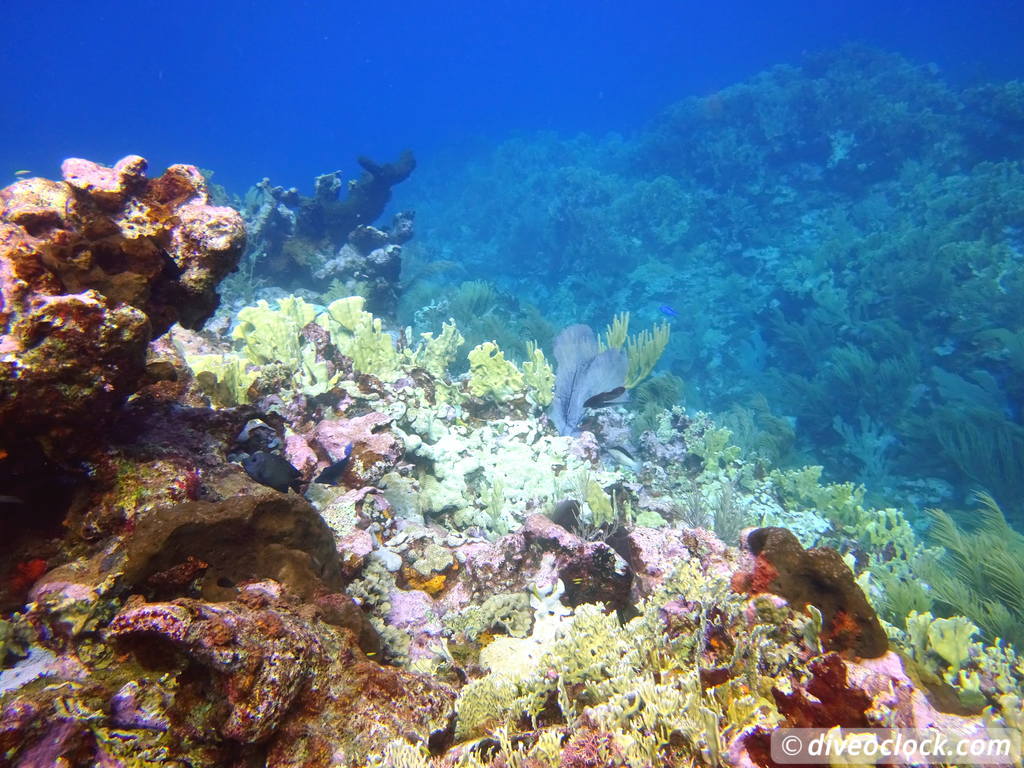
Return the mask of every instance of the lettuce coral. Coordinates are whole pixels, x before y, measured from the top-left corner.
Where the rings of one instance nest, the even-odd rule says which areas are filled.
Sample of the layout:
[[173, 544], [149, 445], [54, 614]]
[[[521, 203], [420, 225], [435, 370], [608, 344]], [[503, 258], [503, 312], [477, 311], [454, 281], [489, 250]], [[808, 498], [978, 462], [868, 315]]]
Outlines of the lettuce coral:
[[339, 352], [350, 357], [356, 370], [390, 380], [396, 377], [399, 371], [399, 357], [392, 338], [382, 330], [382, 321], [363, 309], [365, 302], [364, 297], [355, 296], [333, 301], [326, 309], [325, 327], [329, 330], [332, 342]]
[[468, 355], [470, 366], [469, 390], [474, 396], [487, 398], [497, 402], [510, 400], [522, 392], [524, 382], [522, 375], [513, 363], [505, 359], [504, 354], [494, 342], [484, 342], [470, 351]]
[[422, 342], [413, 350], [404, 350], [403, 354], [405, 362], [411, 366], [422, 368], [438, 379], [444, 378], [447, 374], [448, 368], [455, 359], [459, 350], [465, 342], [454, 321], [443, 322], [441, 333], [436, 338], [432, 332], [421, 333]]

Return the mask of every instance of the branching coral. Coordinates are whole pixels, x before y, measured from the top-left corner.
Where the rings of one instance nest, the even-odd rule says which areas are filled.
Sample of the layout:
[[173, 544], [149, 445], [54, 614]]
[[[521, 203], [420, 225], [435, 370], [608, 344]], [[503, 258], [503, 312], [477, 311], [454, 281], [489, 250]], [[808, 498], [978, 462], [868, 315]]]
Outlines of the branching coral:
[[445, 378], [449, 367], [456, 357], [465, 340], [457, 328], [454, 321], [443, 322], [441, 333], [436, 338], [432, 332], [421, 333], [422, 342], [416, 349], [405, 352], [407, 362], [414, 367], [421, 367], [433, 376], [439, 379]]
[[[987, 705], [996, 704], [1005, 709], [1005, 697], [1018, 696], [1024, 691], [1024, 658], [1020, 658], [1012, 647], [1004, 643], [992, 645], [973, 641], [980, 631], [975, 624], [965, 617], [936, 618], [929, 612], [920, 613], [913, 611], [906, 616], [906, 634], [899, 633], [896, 638], [904, 644], [908, 655], [929, 672], [939, 676], [954, 690], [962, 705], [973, 711], [980, 711]], [[1006, 709], [1006, 714], [1012, 714], [1012, 710]]]
[[242, 309], [232, 334], [241, 354], [196, 354], [186, 350], [185, 355], [205, 392], [219, 405], [233, 405], [249, 402], [252, 385], [263, 376], [284, 377], [286, 387], [310, 396], [323, 394], [339, 383], [345, 365], [358, 373], [367, 373], [386, 380], [393, 380], [406, 371], [420, 367], [442, 382], [464, 340], [453, 322], [444, 323], [440, 334], [424, 333], [415, 347], [398, 350], [390, 334], [386, 333], [380, 319], [365, 311], [363, 297], [347, 297], [320, 308], [298, 297], [290, 296], [280, 299], [274, 307], [264, 300]]
[[627, 311], [616, 315], [607, 329], [604, 339], [600, 340], [600, 348], [625, 349], [628, 361], [628, 367], [625, 379], [626, 389], [634, 388], [650, 375], [665, 349], [670, 339], [670, 325], [666, 322], [659, 323], [652, 328], [633, 335], [628, 334], [630, 315]]
[[[771, 723], [779, 721], [758, 670], [773, 652], [759, 629], [726, 653], [729, 673], [710, 686], [703, 654], [708, 653], [708, 639], [738, 617], [739, 597], [729, 594], [727, 584], [704, 574], [690, 562], [682, 566], [651, 599], [638, 606], [642, 614], [623, 625], [616, 616], [595, 605], [580, 605], [569, 617], [538, 610], [534, 631], [528, 639], [499, 638], [484, 650], [480, 659], [491, 672], [465, 686], [457, 704], [457, 739], [476, 737], [497, 726], [511, 727], [524, 715], [535, 721], [552, 717], [551, 707], [583, 737], [587, 726], [606, 735], [592, 746], [596, 754], [637, 766], [663, 763], [667, 753], [715, 762], [724, 744], [725, 728], [735, 733], [754, 722]], [[701, 628], [699, 633], [665, 631], [676, 616]], [[564, 744], [567, 755], [574, 746]]]
[[350, 297], [333, 301], [326, 309], [325, 325], [330, 333], [332, 342], [341, 353], [352, 358], [354, 368], [359, 371], [390, 379], [398, 373], [399, 357], [391, 337], [383, 331], [382, 321], [363, 309], [365, 301], [362, 297]]
[[274, 362], [297, 363], [301, 355], [301, 330], [316, 319], [318, 313], [315, 307], [298, 297], [288, 296], [279, 300], [273, 309], [267, 301], [260, 299], [256, 305], [243, 308], [238, 314], [237, 323], [232, 333], [233, 338], [241, 342], [241, 349], [250, 362], [261, 365]]
[[543, 352], [533, 341], [527, 343], [527, 357], [521, 366], [524, 383], [527, 388], [527, 397], [538, 406], [545, 408], [550, 405], [553, 399], [555, 375]]

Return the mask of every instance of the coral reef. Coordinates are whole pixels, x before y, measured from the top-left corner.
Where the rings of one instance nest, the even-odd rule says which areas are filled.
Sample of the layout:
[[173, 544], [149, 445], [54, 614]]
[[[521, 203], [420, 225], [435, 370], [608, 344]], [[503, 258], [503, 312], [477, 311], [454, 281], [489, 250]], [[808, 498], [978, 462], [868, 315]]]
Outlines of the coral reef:
[[[178, 332], [152, 343], [148, 360], [164, 372], [141, 388], [91, 450], [92, 476], [76, 478], [75, 503], [66, 508], [62, 547], [42, 562], [24, 550], [8, 618], [0, 627], [7, 668], [0, 672], [1, 744], [6, 760], [118, 765], [161, 753], [199, 765], [501, 765], [524, 760], [556, 767], [578, 759], [633, 766], [710, 764], [770, 765], [765, 747], [776, 726], [941, 725], [972, 734], [988, 723], [1013, 726], [1019, 710], [1024, 665], [1006, 643], [986, 644], [968, 619], [911, 611], [898, 627], [881, 624], [871, 603], [883, 579], [903, 576], [921, 549], [897, 510], [872, 510], [853, 485], [821, 485], [818, 469], [773, 473], [743, 460], [730, 435], [702, 413], [663, 409], [634, 444], [636, 414], [616, 407], [598, 409], [578, 437], [558, 435], [544, 417], [543, 392], [528, 382], [546, 363], [541, 353], [517, 368], [494, 345], [471, 350], [467, 373], [449, 374], [462, 338], [453, 323], [412, 349], [398, 345], [357, 296], [322, 309], [294, 297], [241, 312], [232, 347], [222, 334]], [[297, 467], [300, 483], [279, 491], [253, 480], [238, 458], [266, 451]], [[207, 373], [235, 362], [251, 383], [234, 405], [223, 401]], [[857, 561], [882, 536], [893, 546]], [[633, 452], [625, 462], [610, 447], [628, 445]], [[333, 466], [329, 484], [316, 481]]]
[[[415, 157], [407, 150], [393, 163], [377, 163], [366, 157], [357, 158], [364, 174], [345, 185], [340, 172], [324, 174], [315, 180], [313, 197], [305, 197], [296, 190], [272, 186], [267, 178], [250, 190], [245, 197], [243, 209], [251, 241], [245, 260], [250, 297], [258, 276], [266, 276], [278, 283], [290, 283], [293, 288], [319, 286], [319, 292], [333, 298], [357, 295], [364, 298], [372, 312], [392, 317], [397, 307], [402, 245], [413, 237], [413, 213], [407, 211], [396, 214], [390, 228], [385, 230], [372, 226], [390, 201], [392, 187], [405, 180], [415, 168]], [[347, 190], [344, 198], [338, 197], [343, 187]]]
[[60, 452], [90, 439], [143, 379], [147, 343], [177, 321], [188, 327], [199, 327], [217, 308], [216, 284], [236, 266], [245, 242], [242, 220], [234, 210], [210, 205], [205, 182], [194, 166], [174, 165], [158, 178], [146, 179], [144, 159], [129, 155], [110, 169], [78, 158], [63, 163], [63, 182], [26, 178], [0, 191], [0, 305], [0, 442], [5, 446], [36, 438], [49, 447], [60, 442]]
[[[460, 281], [487, 280], [496, 299], [488, 306], [488, 324], [512, 327], [529, 340], [517, 296], [544, 308], [547, 322], [561, 326], [582, 322], [603, 329], [613, 311], [628, 310], [635, 323], [668, 320], [674, 327], [660, 366], [686, 381], [688, 405], [722, 413], [752, 402], [761, 402], [752, 444], [778, 436], [784, 423], [794, 452], [779, 456], [784, 465], [821, 464], [829, 478], [862, 482], [879, 500], [916, 508], [962, 506], [978, 487], [990, 491], [1016, 529], [1024, 526], [1024, 463], [1022, 270], [1024, 181], [1020, 160], [1020, 83], [961, 84], [932, 66], [862, 46], [847, 46], [770, 69], [712, 94], [681, 101], [663, 111], [635, 136], [522, 136], [461, 162], [419, 172], [420, 216], [434, 223], [420, 243], [438, 253], [459, 253]], [[417, 292], [418, 307], [434, 301], [452, 306], [457, 286], [438, 280], [429, 296]]]
[[[379, 165], [363, 158], [364, 177], [345, 186], [337, 173], [318, 178], [313, 198], [262, 183], [246, 200], [251, 245], [230, 308], [204, 329], [222, 279], [243, 248], [240, 216], [210, 203], [202, 177], [185, 165], [149, 181], [138, 157], [109, 168], [68, 160], [63, 183], [26, 179], [0, 192], [0, 275], [3, 279], [0, 465], [0, 762], [11, 765], [370, 767], [774, 766], [769, 745], [778, 728], [939, 727], [967, 735], [1024, 726], [1024, 659], [1020, 654], [1020, 539], [995, 497], [1014, 495], [1019, 311], [994, 285], [1013, 293], [1019, 168], [989, 153], [959, 107], [980, 99], [998, 134], [998, 113], [1014, 113], [1010, 91], [957, 90], [893, 57], [850, 48], [674, 108], [632, 143], [577, 140], [553, 148], [519, 139], [498, 151], [494, 177], [450, 185], [449, 197], [475, 196], [449, 243], [495, 283], [465, 279], [417, 304], [443, 266], [398, 294], [401, 245], [411, 236], [412, 216], [399, 214], [389, 232], [371, 226], [415, 161]], [[976, 528], [936, 509], [926, 535], [910, 504], [875, 503], [895, 464], [931, 451], [992, 486]], [[893, 223], [880, 199], [927, 219], [919, 240], [908, 226], [892, 227], [911, 259], [864, 231]], [[828, 463], [845, 456], [862, 485], [803, 464], [798, 443], [807, 433], [825, 444]], [[515, 275], [480, 231], [480, 215], [503, 237], [539, 260]], [[701, 398], [733, 406], [723, 420], [691, 406]], [[508, 286], [536, 285], [536, 307], [516, 300]], [[880, 101], [874, 81], [885, 74], [899, 104]], [[987, 189], [989, 211], [961, 202]], [[492, 206], [504, 194], [521, 197], [498, 216]], [[541, 209], [525, 188], [555, 191]], [[938, 272], [968, 260], [952, 282]], [[984, 306], [997, 323], [971, 324]], [[629, 336], [631, 317], [653, 329]], [[943, 493], [922, 482], [913, 493]]]

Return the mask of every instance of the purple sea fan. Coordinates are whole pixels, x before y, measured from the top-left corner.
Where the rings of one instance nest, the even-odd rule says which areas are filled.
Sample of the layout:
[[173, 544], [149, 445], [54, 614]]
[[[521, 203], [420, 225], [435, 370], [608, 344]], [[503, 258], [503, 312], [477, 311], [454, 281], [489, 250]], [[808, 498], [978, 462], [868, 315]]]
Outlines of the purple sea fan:
[[579, 433], [579, 425], [585, 408], [625, 402], [628, 396], [624, 385], [628, 364], [627, 357], [621, 349], [611, 348], [600, 351], [597, 336], [588, 325], [578, 324], [564, 328], [554, 340], [554, 353], [557, 367], [551, 418], [561, 435], [575, 435]]

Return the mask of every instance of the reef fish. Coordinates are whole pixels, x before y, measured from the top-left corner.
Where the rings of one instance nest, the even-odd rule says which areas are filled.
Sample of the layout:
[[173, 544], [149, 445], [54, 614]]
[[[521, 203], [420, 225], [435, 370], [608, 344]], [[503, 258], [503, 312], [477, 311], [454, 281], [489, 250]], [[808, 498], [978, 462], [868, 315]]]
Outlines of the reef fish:
[[658, 310], [664, 315], [671, 318], [675, 318], [679, 317], [679, 313], [672, 307], [668, 305], [661, 305]]
[[604, 448], [610, 458], [619, 466], [625, 467], [635, 472], [641, 471], [642, 465], [626, 448], [620, 445], [615, 445]]
[[241, 459], [242, 466], [252, 479], [264, 485], [274, 488], [283, 493], [287, 493], [290, 488], [294, 487], [300, 476], [301, 472], [283, 458], [277, 455], [263, 451], [257, 451]]
[[316, 477], [315, 482], [333, 486], [338, 484], [343, 474], [352, 451], [352, 444], [347, 444], [344, 449], [342, 457], [328, 466]]

